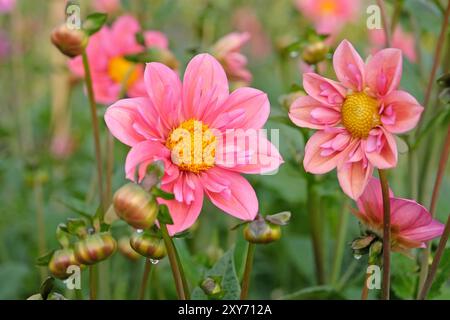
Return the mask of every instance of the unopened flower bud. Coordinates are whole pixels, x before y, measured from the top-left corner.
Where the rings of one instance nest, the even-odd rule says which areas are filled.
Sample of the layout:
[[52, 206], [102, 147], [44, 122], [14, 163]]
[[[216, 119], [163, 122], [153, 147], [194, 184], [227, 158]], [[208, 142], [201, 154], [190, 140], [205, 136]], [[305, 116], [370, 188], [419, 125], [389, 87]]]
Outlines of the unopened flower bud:
[[329, 46], [327, 45], [322, 41], [317, 41], [309, 44], [305, 46], [302, 52], [302, 60], [308, 64], [313, 65], [318, 63], [324, 60], [329, 50]]
[[104, 231], [104, 233], [95, 234], [87, 236], [86, 238], [76, 243], [74, 249], [76, 258], [81, 264], [91, 265], [106, 259], [114, 253], [116, 249], [117, 244], [114, 238], [108, 233]]
[[130, 239], [130, 245], [135, 251], [141, 255], [155, 260], [159, 260], [165, 257], [166, 253], [166, 250], [163, 239], [160, 238], [147, 232], [135, 232]]
[[162, 48], [157, 48], [159, 49], [155, 49], [155, 56], [154, 61], [162, 63], [174, 70], [177, 70], [179, 66], [179, 63], [175, 56], [170, 50]]
[[157, 216], [158, 210], [158, 205], [153, 196], [138, 185], [133, 183], [128, 183], [116, 191], [113, 200], [113, 204], [116, 214], [134, 228], [139, 229], [147, 229], [153, 225]]
[[67, 273], [67, 268], [72, 265], [80, 265], [80, 263], [76, 257], [73, 249], [67, 249], [62, 249], [55, 251], [48, 265], [50, 272], [56, 277], [62, 279], [66, 279], [70, 274]]
[[208, 298], [216, 300], [220, 299], [223, 297], [224, 293], [220, 284], [220, 283], [219, 279], [215, 279], [211, 277], [206, 277], [208, 278], [204, 279], [200, 285], [201, 288], [208, 297]]
[[82, 54], [83, 50], [87, 46], [88, 38], [86, 34], [82, 30], [74, 29], [70, 29], [64, 24], [51, 31], [51, 40], [54, 45], [65, 55], [72, 58]]
[[282, 95], [281, 95], [278, 100], [281, 106], [287, 111], [289, 111], [291, 106], [296, 99], [299, 99], [297, 98], [307, 95], [302, 91], [297, 91]]
[[131, 247], [130, 242], [130, 238], [128, 237], [121, 237], [118, 242], [118, 246], [119, 252], [127, 258], [131, 260], [137, 260], [141, 258], [141, 255], [138, 253]]
[[267, 221], [262, 218], [258, 218], [258, 219], [247, 224], [244, 229], [244, 237], [248, 242], [253, 243], [266, 244], [280, 239], [281, 235], [281, 227]]

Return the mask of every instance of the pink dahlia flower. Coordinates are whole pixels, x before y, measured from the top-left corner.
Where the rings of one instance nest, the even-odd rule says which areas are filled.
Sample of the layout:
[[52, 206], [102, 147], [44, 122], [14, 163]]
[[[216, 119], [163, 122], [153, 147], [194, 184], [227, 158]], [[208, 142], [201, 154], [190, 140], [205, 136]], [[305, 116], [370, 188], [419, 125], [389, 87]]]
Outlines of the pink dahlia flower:
[[[400, 49], [407, 58], [412, 62], [416, 62], [417, 56], [415, 46], [415, 40], [413, 35], [405, 32], [403, 30], [399, 25], [395, 30], [392, 36], [392, 47]], [[385, 43], [385, 34], [383, 30], [379, 29], [369, 30], [369, 38], [372, 45], [373, 49], [372, 53], [376, 53], [378, 50], [382, 49]]]
[[120, 100], [109, 107], [105, 115], [106, 124], [113, 135], [122, 142], [132, 147], [126, 159], [125, 169], [127, 178], [134, 181], [136, 171], [138, 182], [144, 178], [147, 166], [158, 159], [164, 163], [165, 170], [161, 185], [162, 189], [175, 195], [175, 200], [159, 200], [168, 206], [174, 225], [169, 225], [169, 232], [173, 234], [189, 228], [196, 220], [200, 213], [205, 195], [219, 208], [233, 216], [245, 220], [254, 220], [258, 210], [258, 202], [254, 189], [241, 174], [259, 174], [276, 170], [283, 161], [277, 149], [260, 132], [269, 115], [270, 105], [266, 94], [256, 89], [243, 87], [229, 93], [228, 82], [224, 70], [218, 61], [208, 54], [200, 54], [193, 58], [188, 65], [182, 83], [176, 73], [161, 63], [147, 63], [144, 77], [146, 93], [143, 97]]
[[112, 14], [118, 12], [121, 8], [121, 1], [119, 0], [94, 0], [93, 3], [94, 10], [105, 13]]
[[[444, 225], [438, 221], [432, 218], [431, 214], [421, 205], [412, 200], [399, 198], [395, 198], [391, 190], [389, 190], [390, 194], [391, 220], [391, 245], [393, 250], [398, 251], [402, 251], [414, 248], [422, 248], [426, 247], [426, 242], [442, 235], [444, 229]], [[383, 203], [380, 183], [378, 179], [372, 177], [363, 193], [357, 201], [358, 210], [355, 210], [354, 213], [367, 229], [382, 238], [383, 234]]]
[[298, 9], [302, 12], [305, 17], [314, 23], [316, 30], [319, 34], [334, 34], [338, 32], [346, 22], [353, 21], [359, 11], [360, 4], [360, 0], [296, 0], [295, 2]]
[[217, 60], [221, 63], [230, 81], [241, 81], [245, 83], [250, 83], [252, 79], [251, 73], [246, 69], [247, 59], [240, 51], [242, 46], [250, 40], [250, 34], [246, 32], [242, 33], [235, 32], [227, 35], [218, 40], [212, 49], [212, 53]]
[[[104, 27], [90, 38], [87, 49], [87, 53], [90, 64], [92, 76], [94, 93], [97, 102], [106, 104], [111, 103], [117, 100], [125, 82], [127, 95], [133, 97], [145, 95], [145, 88], [143, 78], [144, 66], [126, 60], [125, 56], [139, 53], [145, 50], [144, 46], [138, 43], [136, 39], [136, 33], [141, 31], [139, 24], [135, 18], [129, 15], [125, 15], [118, 18], [111, 27]], [[167, 45], [167, 39], [162, 33], [151, 31], [146, 31], [144, 36], [147, 47], [157, 47], [166, 49]], [[69, 61], [69, 68], [76, 75], [80, 77], [84, 77], [84, 72], [81, 55]]]
[[306, 171], [316, 174], [322, 174], [337, 168], [339, 182], [345, 193], [355, 200], [360, 196], [373, 172], [374, 167], [385, 169], [397, 166], [397, 147], [394, 134], [407, 132], [415, 127], [423, 110], [414, 97], [404, 91], [398, 90], [402, 71], [402, 55], [400, 50], [390, 48], [379, 51], [365, 63], [350, 43], [345, 40], [336, 49], [333, 59], [334, 68], [339, 82], [333, 81], [314, 73], [306, 73], [303, 77], [303, 85], [308, 96], [298, 98], [291, 106], [289, 116], [296, 125], [319, 130], [309, 140], [305, 147], [304, 167]]

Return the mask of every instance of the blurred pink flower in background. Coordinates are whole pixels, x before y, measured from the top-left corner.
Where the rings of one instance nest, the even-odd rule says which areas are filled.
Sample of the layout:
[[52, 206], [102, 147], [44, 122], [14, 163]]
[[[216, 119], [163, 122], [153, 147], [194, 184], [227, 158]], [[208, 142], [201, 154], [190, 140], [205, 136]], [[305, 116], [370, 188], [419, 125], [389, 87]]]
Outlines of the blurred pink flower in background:
[[252, 79], [251, 73], [246, 69], [247, 63], [247, 57], [240, 52], [243, 45], [249, 41], [250, 37], [250, 33], [241, 33], [235, 32], [224, 36], [215, 43], [212, 49], [213, 56], [221, 63], [230, 81], [250, 83]]
[[397, 146], [394, 134], [407, 132], [415, 127], [423, 110], [415, 98], [405, 91], [398, 90], [402, 72], [402, 55], [400, 50], [390, 48], [379, 51], [365, 63], [350, 43], [344, 39], [335, 51], [333, 58], [333, 65], [339, 82], [327, 79], [315, 73], [307, 73], [303, 75], [303, 85], [308, 96], [298, 98], [292, 105], [289, 114], [291, 120], [297, 125], [318, 130], [309, 140], [305, 147], [305, 155], [303, 163], [306, 171], [315, 174], [322, 174], [337, 168], [339, 182], [344, 192], [352, 198], [357, 199], [363, 191], [372, 175], [374, 167], [381, 169], [396, 167], [397, 162]]
[[9, 37], [7, 33], [6, 33], [2, 30], [0, 30], [0, 62], [2, 62], [2, 60], [10, 56], [11, 52], [11, 45]]
[[111, 14], [118, 12], [121, 8], [121, 1], [119, 0], [94, 0], [93, 3], [93, 7], [95, 11]]
[[305, 17], [314, 23], [317, 33], [322, 34], [334, 34], [338, 33], [344, 24], [348, 22], [354, 21], [360, 11], [360, 0], [294, 0], [297, 7]]
[[50, 151], [53, 156], [58, 159], [65, 159], [71, 156], [75, 149], [75, 141], [71, 134], [67, 132], [60, 132], [57, 134], [55, 134], [51, 142]]
[[[393, 193], [389, 189], [390, 195], [391, 219], [391, 246], [394, 251], [403, 251], [414, 248], [422, 248], [426, 247], [426, 242], [442, 235], [444, 229], [444, 225], [438, 221], [432, 218], [431, 214], [421, 205], [412, 200], [399, 198], [394, 197]], [[362, 224], [372, 232], [382, 239], [383, 233], [383, 203], [380, 183], [378, 179], [372, 177], [363, 193], [357, 201], [358, 210], [353, 211]]]
[[[416, 62], [417, 58], [415, 44], [415, 40], [413, 35], [409, 33], [404, 32], [400, 26], [397, 26], [392, 36], [392, 47], [400, 49], [407, 58], [412, 62]], [[376, 53], [376, 52], [384, 47], [385, 43], [385, 32], [381, 29], [375, 29], [373, 30], [369, 30], [369, 38], [372, 45], [372, 53]]]
[[[258, 202], [254, 189], [241, 174], [260, 174], [276, 170], [283, 161], [276, 147], [264, 137], [258, 137], [258, 145], [248, 143], [241, 149], [237, 144], [237, 139], [227, 139], [226, 132], [237, 129], [256, 131], [263, 127], [269, 116], [270, 107], [267, 95], [259, 90], [247, 87], [242, 87], [230, 93], [225, 71], [218, 61], [208, 54], [199, 54], [188, 63], [182, 83], [177, 73], [161, 63], [148, 63], [145, 69], [145, 81], [146, 95], [136, 98], [119, 100], [107, 109], [105, 120], [110, 131], [118, 140], [131, 147], [126, 160], [125, 169], [127, 178], [134, 181], [137, 170], [139, 182], [144, 178], [148, 165], [160, 159], [164, 164], [164, 176], [160, 187], [166, 191], [174, 194], [175, 200], [159, 200], [168, 205], [174, 224], [167, 227], [172, 235], [191, 227], [198, 217], [202, 208], [205, 193], [214, 205], [231, 215], [243, 220], [253, 220], [258, 212]], [[246, 161], [233, 162], [220, 160], [230, 156]], [[187, 140], [181, 138], [187, 133]]]
[[16, 0], [0, 0], [0, 13], [5, 13], [9, 12], [13, 10], [16, 4]]
[[[128, 96], [141, 96], [145, 94], [145, 90], [143, 78], [143, 65], [134, 63], [125, 59], [126, 55], [139, 53], [145, 50], [144, 46], [138, 43], [136, 39], [136, 33], [141, 31], [139, 24], [135, 18], [129, 15], [125, 15], [118, 18], [111, 27], [104, 27], [90, 38], [87, 49], [87, 53], [90, 63], [93, 82], [93, 87], [96, 100], [100, 103], [112, 103], [118, 99], [124, 83], [126, 80], [126, 92]], [[158, 32], [144, 33], [146, 45], [152, 47], [167, 46], [167, 40], [163, 34]], [[76, 75], [80, 77], [84, 77], [84, 71], [82, 61], [82, 57], [79, 56], [69, 61], [69, 68]]]
[[256, 58], [260, 58], [262, 59], [268, 56], [271, 52], [271, 41], [269, 37], [265, 31], [263, 26], [255, 11], [252, 7], [242, 7], [237, 9], [234, 13], [233, 18], [233, 24], [237, 30], [244, 33], [245, 32], [250, 34], [250, 39], [249, 44], [252, 56]]

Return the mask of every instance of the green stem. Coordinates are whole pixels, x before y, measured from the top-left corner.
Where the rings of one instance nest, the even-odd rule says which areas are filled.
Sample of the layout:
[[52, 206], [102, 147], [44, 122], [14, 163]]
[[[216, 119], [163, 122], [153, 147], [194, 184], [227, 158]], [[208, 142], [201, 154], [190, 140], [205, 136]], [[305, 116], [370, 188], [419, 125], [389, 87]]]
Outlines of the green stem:
[[[36, 215], [37, 230], [38, 244], [38, 248], [39, 256], [44, 255], [46, 251], [45, 234], [45, 225], [44, 208], [43, 189], [42, 191], [43, 186], [41, 181], [35, 181], [34, 186], [35, 207]], [[45, 268], [40, 268], [41, 280], [45, 280], [47, 274]]]
[[175, 283], [177, 293], [180, 300], [186, 300], [185, 290], [183, 286], [183, 282], [182, 275], [180, 271], [180, 266], [178, 263], [176, 249], [173, 243], [172, 239], [169, 235], [166, 224], [160, 222], [160, 228], [166, 248], [173, 275]]
[[93, 265], [89, 266], [89, 275], [90, 293], [90, 300], [96, 300], [97, 298], [97, 288], [96, 269], [96, 265]]
[[377, 4], [380, 9], [380, 11], [382, 18], [383, 29], [385, 34], [385, 37], [386, 47], [391, 47], [391, 34], [388, 20], [387, 19], [386, 7], [385, 6], [384, 0], [377, 0]]
[[307, 183], [308, 211], [311, 229], [311, 238], [313, 247], [315, 263], [317, 283], [320, 285], [325, 283], [324, 257], [323, 244], [322, 226], [321, 221], [321, 216], [319, 200], [316, 190], [314, 178], [313, 176], [308, 176]]
[[87, 54], [85, 49], [82, 54], [83, 65], [85, 73], [85, 79], [87, 90], [90, 108], [91, 118], [92, 122], [94, 143], [95, 150], [95, 154], [97, 166], [97, 173], [99, 193], [99, 197], [101, 208], [104, 209], [105, 207], [105, 199], [103, 189], [102, 161], [99, 127], [98, 123], [96, 105], [93, 88], [93, 86], [89, 63]]
[[107, 204], [111, 203], [112, 197], [112, 179], [114, 167], [114, 138], [111, 133], [108, 133], [107, 135], [106, 152], [107, 156], [106, 163], [106, 194]]
[[144, 301], [145, 297], [148, 280], [150, 273], [152, 264], [150, 259], [146, 257], [145, 262], [145, 263], [143, 275], [141, 283], [140, 290], [139, 299]]
[[255, 246], [255, 244], [251, 243], [248, 244], [248, 245], [246, 261], [243, 278], [242, 282], [242, 286], [240, 298], [242, 300], [246, 300], [248, 297], [249, 287], [250, 285], [251, 273], [253, 265]]
[[389, 186], [387, 176], [387, 171], [378, 169], [380, 179], [382, 195], [383, 199], [383, 275], [382, 298], [384, 300], [389, 300], [390, 296], [390, 254], [391, 220], [390, 204], [389, 191]]
[[348, 223], [349, 217], [349, 213], [346, 200], [343, 206], [343, 210], [340, 217], [339, 224], [339, 228], [336, 242], [335, 253], [333, 261], [332, 273], [331, 278], [331, 283], [333, 286], [337, 285], [338, 280], [340, 275], [344, 253], [346, 234]]

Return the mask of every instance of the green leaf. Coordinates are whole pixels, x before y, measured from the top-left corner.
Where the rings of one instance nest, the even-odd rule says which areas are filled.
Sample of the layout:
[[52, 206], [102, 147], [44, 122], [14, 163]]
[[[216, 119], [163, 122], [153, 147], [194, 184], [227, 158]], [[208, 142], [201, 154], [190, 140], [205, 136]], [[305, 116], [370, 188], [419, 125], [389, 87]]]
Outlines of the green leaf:
[[56, 250], [51, 250], [42, 256], [38, 257], [36, 261], [36, 265], [41, 266], [47, 266], [51, 259], [53, 255]]
[[392, 268], [391, 266], [392, 274], [392, 289], [397, 297], [404, 299], [413, 299], [416, 287], [416, 283], [418, 272], [418, 266], [416, 261], [404, 255], [400, 254], [395, 254], [397, 255], [392, 255]]
[[68, 232], [73, 235], [80, 237], [86, 236], [87, 232], [87, 226], [85, 220], [78, 218], [68, 218], [66, 223]]
[[155, 188], [152, 188], [151, 193], [156, 197], [158, 197], [167, 200], [172, 200], [175, 198], [174, 195], [174, 194], [166, 192], [162, 190], [157, 187], [153, 187]]
[[53, 289], [55, 281], [56, 280], [52, 277], [50, 276], [46, 278], [46, 279], [41, 285], [40, 290], [40, 294], [43, 300], [47, 300], [48, 297]]
[[293, 293], [287, 295], [281, 298], [283, 300], [303, 299], [307, 299], [338, 300], [344, 300], [345, 298], [340, 292], [336, 291], [332, 286], [316, 286], [305, 288]]
[[450, 248], [446, 248], [442, 256], [439, 266], [438, 265], [437, 275], [434, 281], [429, 293], [428, 298], [431, 299], [441, 294], [441, 291], [443, 286], [449, 278], [450, 276]]
[[87, 206], [84, 202], [75, 198], [72, 198], [68, 199], [58, 199], [57, 201], [63, 205], [70, 210], [89, 220], [91, 223], [93, 218], [91, 212], [93, 211], [91, 207]]
[[100, 30], [106, 22], [107, 20], [107, 14], [103, 13], [93, 13], [89, 15], [88, 15], [86, 19], [83, 24], [83, 30], [88, 34], [86, 35], [91, 36]]
[[[237, 276], [235, 268], [233, 254], [234, 256], [234, 247], [233, 247], [225, 253], [222, 257], [212, 268], [205, 272], [204, 279], [208, 277], [215, 279], [222, 279], [220, 284], [223, 291], [223, 300], [237, 300], [240, 298], [240, 294], [241, 290], [238, 277]], [[197, 300], [201, 300], [208, 299], [207, 295], [204, 292], [198, 285], [192, 292], [192, 299]]]
[[161, 223], [173, 225], [173, 221], [168, 209], [167, 205], [163, 204], [162, 204], [159, 206], [158, 221]]
[[141, 32], [137, 32], [135, 35], [136, 42], [141, 45], [145, 47], [146, 46], [144, 34]]

